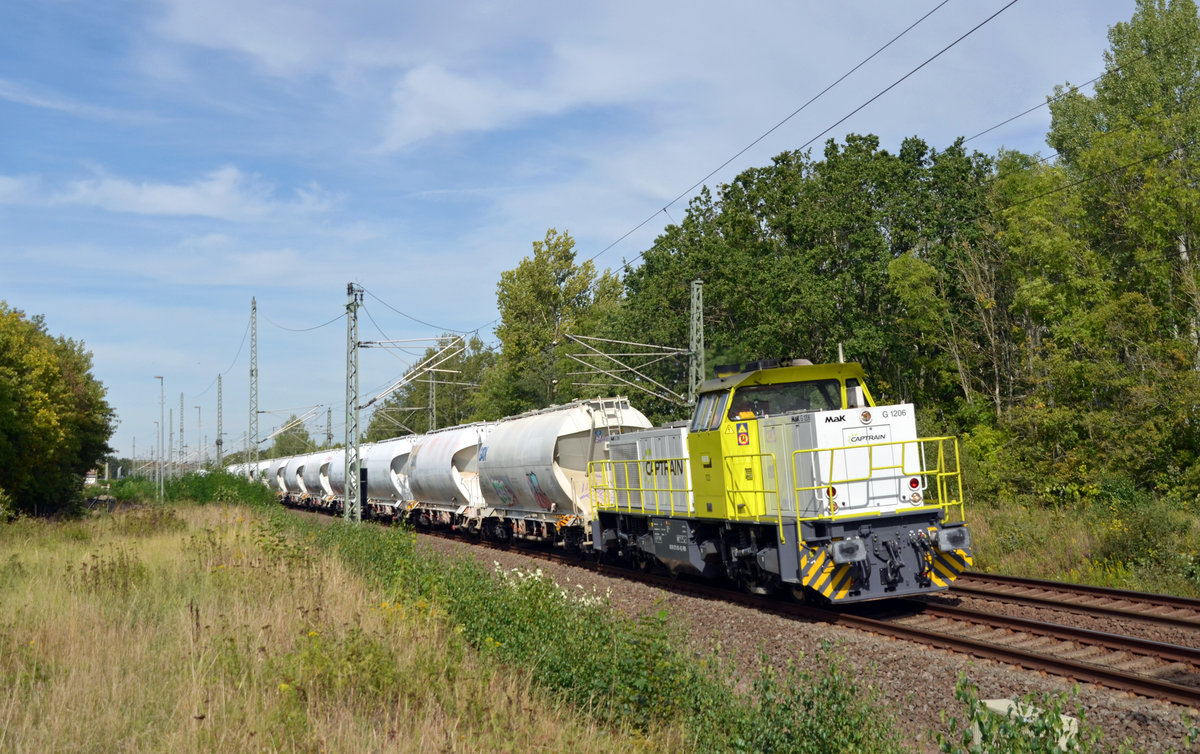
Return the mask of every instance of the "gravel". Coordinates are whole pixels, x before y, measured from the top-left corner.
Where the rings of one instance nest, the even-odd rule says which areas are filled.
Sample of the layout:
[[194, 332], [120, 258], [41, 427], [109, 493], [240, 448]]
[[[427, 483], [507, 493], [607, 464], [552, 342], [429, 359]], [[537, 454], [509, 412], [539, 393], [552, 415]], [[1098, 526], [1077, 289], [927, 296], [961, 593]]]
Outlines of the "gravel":
[[[961, 673], [977, 685], [982, 699], [1011, 698], [1033, 692], [1069, 692], [1073, 684], [1065, 679], [848, 628], [782, 617], [727, 603], [669, 592], [628, 580], [595, 574], [584, 569], [537, 560], [516, 551], [483, 550], [469, 544], [421, 535], [420, 546], [448, 554], [463, 554], [485, 563], [498, 562], [502, 568], [535, 567], [564, 587], [608, 594], [613, 609], [630, 616], [649, 614], [665, 609], [684, 630], [693, 649], [707, 654], [716, 644], [745, 680], [754, 677], [761, 654], [778, 667], [793, 659], [802, 669], [817, 670], [815, 659], [823, 642], [839, 644], [860, 685], [878, 690], [883, 714], [890, 716], [915, 751], [936, 751], [929, 731], [945, 729], [940, 714], [963, 717], [964, 711], [954, 697], [955, 681]], [[1184, 714], [1200, 718], [1200, 712], [1083, 683], [1079, 688], [1078, 702], [1084, 707], [1087, 723], [1101, 728], [1106, 749], [1126, 741], [1137, 751], [1152, 753], [1186, 749]]]

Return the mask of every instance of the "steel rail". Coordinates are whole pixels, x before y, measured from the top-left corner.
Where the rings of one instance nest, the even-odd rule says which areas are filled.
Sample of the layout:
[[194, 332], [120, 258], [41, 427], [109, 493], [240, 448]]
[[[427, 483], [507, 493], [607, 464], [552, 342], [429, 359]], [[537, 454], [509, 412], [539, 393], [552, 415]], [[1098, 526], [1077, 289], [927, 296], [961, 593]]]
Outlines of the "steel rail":
[[921, 614], [950, 620], [963, 621], [990, 626], [994, 628], [1028, 632], [1065, 641], [1072, 641], [1116, 651], [1124, 651], [1169, 662], [1177, 662], [1200, 668], [1200, 649], [1113, 633], [1012, 616], [1004, 616], [965, 608], [908, 600], [912, 604], [919, 607]]
[[960, 575], [959, 580], [987, 580], [1016, 587], [1037, 588], [1062, 591], [1067, 590], [1075, 594], [1099, 596], [1179, 609], [1191, 609], [1200, 612], [1200, 599], [1155, 593], [1133, 591], [1114, 588], [995, 574], [967, 571]]
[[[974, 596], [1035, 605], [1049, 605], [1054, 609], [1139, 620], [1177, 627], [1200, 629], [1200, 614], [1193, 616], [1167, 615], [1136, 608], [1071, 601], [1063, 598], [1073, 596], [1096, 597], [1127, 602], [1136, 605], [1177, 610], [1189, 610], [1200, 613], [1200, 599], [1134, 592], [1107, 588], [1005, 576], [995, 576], [968, 572], [963, 574], [950, 588], [950, 595]], [[1039, 589], [1051, 592], [1057, 592], [1057, 596], [1016, 593], [960, 583], [964, 580], [969, 581], [986, 580], [1016, 588]]]

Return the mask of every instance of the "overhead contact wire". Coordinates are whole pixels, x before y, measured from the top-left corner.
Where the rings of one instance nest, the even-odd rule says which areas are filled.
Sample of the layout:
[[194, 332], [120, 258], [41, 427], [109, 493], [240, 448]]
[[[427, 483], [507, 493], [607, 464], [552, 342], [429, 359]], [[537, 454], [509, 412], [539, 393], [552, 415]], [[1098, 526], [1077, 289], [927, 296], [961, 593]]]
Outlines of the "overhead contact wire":
[[327, 326], [336, 322], [346, 316], [344, 312], [336, 317], [328, 321], [321, 324], [306, 328], [291, 328], [280, 325], [272, 320], [264, 313], [260, 311], [259, 313], [267, 322], [280, 329], [291, 332], [307, 332], [316, 330]]
[[[1020, 0], [1010, 0], [1008, 3], [950, 43], [838, 120], [804, 143], [799, 149], [804, 149], [841, 124], [871, 104], [983, 27], [1018, 2]], [[660, 209], [637, 226], [589, 259], [590, 262], [609, 250], [649, 222], [664, 209]], [[941, 7], [940, 4], [899, 35], [896, 40]], [[627, 267], [645, 255], [644, 250], [624, 264]], [[671, 204], [677, 201], [703, 182], [703, 180], [674, 199]], [[727, 165], [740, 154], [745, 153], [744, 149], [724, 164]], [[722, 168], [718, 168], [707, 176], [711, 177]], [[779, 127], [780, 123], [766, 133], [773, 131]], [[757, 143], [768, 134], [765, 134], [754, 143]], [[799, 109], [807, 106], [807, 103]], [[893, 40], [887, 44], [892, 44]]]
[[[228, 368], [219, 374], [219, 376], [224, 376], [228, 374], [238, 362], [241, 353], [246, 341], [250, 328], [250, 319], [247, 315], [247, 321], [242, 340], [236, 355]], [[198, 399], [207, 394], [214, 384], [216, 384], [217, 378], [215, 377], [203, 391], [198, 394], [191, 396], [192, 401]]]

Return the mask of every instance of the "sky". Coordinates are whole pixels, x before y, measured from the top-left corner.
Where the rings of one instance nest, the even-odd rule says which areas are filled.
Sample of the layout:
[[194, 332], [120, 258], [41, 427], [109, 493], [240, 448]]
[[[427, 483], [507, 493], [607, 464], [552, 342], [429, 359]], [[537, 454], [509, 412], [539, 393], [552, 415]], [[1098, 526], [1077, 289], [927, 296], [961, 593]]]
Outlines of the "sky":
[[[358, 325], [361, 340], [432, 338], [444, 331], [476, 332], [495, 342], [496, 282], [554, 228], [572, 234], [579, 257], [616, 270], [686, 212], [690, 188], [733, 157], [704, 183], [713, 188], [782, 152], [852, 133], [875, 133], [891, 152], [909, 135], [940, 149], [1042, 103], [1058, 84], [1087, 82], [1102, 73], [1108, 27], [1133, 15], [1129, 0], [935, 0], [752, 0], [748, 2], [617, 0], [596, 3], [374, 0], [8, 0], [0, 5], [0, 300], [30, 315], [43, 314], [49, 332], [85, 342], [119, 423], [110, 443], [120, 456], [148, 457], [155, 442], [162, 395], [176, 447], [182, 401], [186, 452], [212, 455], [217, 426], [217, 374], [222, 375], [222, 420], [226, 451], [244, 448], [248, 424], [250, 299], [257, 301], [260, 438], [295, 414], [317, 407], [308, 432], [321, 438], [330, 409], [336, 442], [344, 432], [347, 283], [367, 290]], [[968, 146], [991, 156], [1002, 148], [1047, 154], [1045, 107], [970, 141]], [[391, 348], [360, 351], [361, 391], [367, 399], [403, 375], [414, 357]], [[921, 23], [810, 105], [733, 158], [926, 13]], [[897, 81], [983, 22], [978, 29], [903, 80]]]

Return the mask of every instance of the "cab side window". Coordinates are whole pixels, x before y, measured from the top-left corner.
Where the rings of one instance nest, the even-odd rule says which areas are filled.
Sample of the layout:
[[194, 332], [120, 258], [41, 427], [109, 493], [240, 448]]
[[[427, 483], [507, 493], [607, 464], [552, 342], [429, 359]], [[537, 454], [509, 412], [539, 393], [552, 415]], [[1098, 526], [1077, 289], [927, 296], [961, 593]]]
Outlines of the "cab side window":
[[859, 381], [855, 378], [848, 378], [846, 381], [846, 408], [861, 408], [867, 406]]
[[711, 430], [719, 427], [725, 403], [728, 396], [727, 392], [706, 393], [700, 397], [689, 431], [695, 432]]
[[715, 395], [714, 408], [712, 416], [708, 426], [708, 430], [713, 430], [718, 429], [721, 423], [725, 408], [726, 403], [729, 397], [729, 392], [727, 391]]

